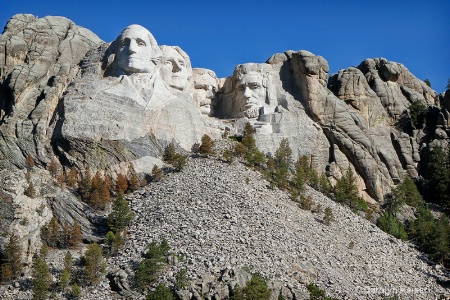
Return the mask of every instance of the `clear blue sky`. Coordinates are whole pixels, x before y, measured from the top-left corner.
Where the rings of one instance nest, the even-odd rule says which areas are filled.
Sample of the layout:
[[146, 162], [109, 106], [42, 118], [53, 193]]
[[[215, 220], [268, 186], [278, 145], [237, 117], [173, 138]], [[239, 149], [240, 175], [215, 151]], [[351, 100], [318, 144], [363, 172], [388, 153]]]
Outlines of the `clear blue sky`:
[[3, 27], [12, 15], [19, 13], [28, 13], [41, 17], [49, 15], [65, 16], [81, 26], [88, 28], [106, 42], [113, 41], [123, 28], [131, 24], [140, 24], [152, 32], [159, 44], [178, 45], [190, 55], [194, 67], [202, 67], [214, 70], [220, 78], [231, 75], [237, 64], [249, 62], [263, 62], [274, 53], [290, 50], [306, 50], [325, 57], [330, 66], [330, 73], [335, 73], [340, 69], [357, 65], [366, 58], [381, 57], [404, 64], [418, 79], [428, 78], [436, 91], [443, 92], [450, 74], [450, 0], [370, 1], [366, 0], [352, 1], [323, 0], [317, 1], [268, 1], [233, 1], [188, 1], [111, 0], [107, 1], [87, 0], [0, 0], [0, 23]]

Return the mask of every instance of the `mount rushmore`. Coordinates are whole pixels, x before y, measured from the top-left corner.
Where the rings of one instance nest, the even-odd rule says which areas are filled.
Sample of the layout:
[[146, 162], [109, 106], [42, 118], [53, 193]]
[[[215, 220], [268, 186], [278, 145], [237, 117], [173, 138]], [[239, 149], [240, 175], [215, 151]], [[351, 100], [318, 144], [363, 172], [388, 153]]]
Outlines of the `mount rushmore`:
[[[74, 165], [81, 170], [88, 164], [97, 169], [120, 170], [132, 162], [137, 170], [145, 173], [160, 157], [163, 149], [171, 140], [188, 152], [204, 133], [218, 139], [225, 133], [239, 135], [247, 120], [254, 127], [258, 146], [264, 153], [274, 153], [283, 137], [288, 139], [295, 157], [299, 154], [310, 156], [313, 167], [333, 181], [349, 166], [358, 173], [358, 187], [366, 200], [382, 201], [391, 188], [407, 175], [417, 179], [422, 151], [430, 144], [448, 143], [448, 96], [439, 95], [400, 64], [381, 58], [367, 59], [358, 66], [348, 68], [330, 76], [328, 64], [324, 58], [305, 51], [288, 51], [272, 55], [265, 63], [247, 63], [236, 66], [234, 73], [226, 78], [217, 78], [212, 70], [192, 68], [188, 54], [176, 46], [160, 46], [148, 30], [138, 25], [127, 26], [112, 43], [104, 43], [93, 33], [62, 17], [37, 18], [31, 15], [15, 15], [8, 23], [0, 38], [1, 122], [0, 163], [2, 167], [24, 167], [26, 156], [30, 155], [44, 167], [54, 156], [66, 167]], [[416, 130], [411, 134], [404, 133], [395, 126], [413, 101], [421, 101], [427, 105], [438, 107], [436, 132]]]
[[[74, 167], [80, 172], [88, 167], [114, 176], [126, 172], [130, 165], [143, 176], [150, 173], [154, 165], [163, 165], [162, 154], [169, 143], [174, 142], [178, 151], [188, 153], [205, 133], [216, 140], [235, 135], [240, 137], [247, 122], [253, 126], [257, 146], [266, 155], [274, 154], [283, 138], [288, 140], [294, 156], [306, 155], [312, 167], [334, 184], [349, 167], [354, 171], [360, 195], [368, 202], [381, 205], [392, 188], [407, 176], [418, 180], [424, 171], [423, 166], [434, 146], [449, 147], [449, 130], [450, 92], [438, 94], [401, 64], [381, 58], [366, 59], [358, 65], [330, 75], [328, 62], [322, 57], [307, 51], [288, 51], [274, 54], [264, 63], [244, 63], [235, 67], [233, 74], [225, 78], [218, 78], [212, 69], [192, 68], [189, 55], [177, 46], [158, 45], [157, 40], [149, 30], [139, 25], [129, 25], [110, 43], [104, 42], [92, 32], [63, 17], [36, 17], [26, 13], [11, 17], [0, 37], [0, 212], [1, 244], [5, 245], [7, 233], [17, 232], [29, 262], [40, 242], [39, 231], [54, 216], [71, 224], [79, 222], [86, 240], [93, 240], [101, 223], [97, 215], [92, 212], [68, 190], [56, 190], [45, 170], [51, 161], [57, 161], [64, 170]], [[411, 115], [410, 106], [417, 101], [422, 102], [431, 113], [433, 126], [405, 130], [400, 124]], [[30, 200], [24, 193], [26, 157], [32, 157], [38, 169], [33, 176], [38, 177], [40, 197]], [[239, 176], [233, 173], [233, 189]], [[227, 178], [215, 178], [226, 186]], [[168, 195], [172, 194], [172, 187], [167, 187]], [[216, 163], [200, 162], [205, 165]]]

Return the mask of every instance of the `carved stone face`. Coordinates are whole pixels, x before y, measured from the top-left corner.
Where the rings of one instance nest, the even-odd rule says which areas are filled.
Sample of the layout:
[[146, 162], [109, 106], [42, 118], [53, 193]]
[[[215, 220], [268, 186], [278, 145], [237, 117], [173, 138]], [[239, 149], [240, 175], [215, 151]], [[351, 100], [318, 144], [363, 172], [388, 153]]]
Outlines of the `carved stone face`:
[[186, 61], [179, 52], [172, 48], [164, 48], [161, 63], [160, 71], [162, 79], [171, 87], [178, 90], [184, 90], [188, 83], [188, 79], [189, 75]]
[[155, 64], [151, 61], [152, 55], [152, 46], [149, 37], [150, 32], [146, 29], [138, 25], [131, 25], [120, 34], [119, 39], [119, 46], [116, 54], [118, 66], [125, 71], [127, 75], [134, 73], [153, 73], [155, 68]]
[[211, 103], [214, 98], [217, 91], [217, 83], [216, 79], [211, 76], [211, 75], [207, 73], [201, 74], [194, 74], [194, 84], [195, 89], [193, 94], [193, 98], [197, 103], [199, 107], [202, 114], [207, 115], [211, 113]]
[[259, 109], [264, 106], [265, 102], [266, 94], [266, 89], [262, 83], [263, 79], [261, 75], [257, 72], [250, 72], [244, 75], [237, 85], [236, 100], [239, 104], [240, 110], [246, 117], [251, 118], [257, 118], [259, 115]]

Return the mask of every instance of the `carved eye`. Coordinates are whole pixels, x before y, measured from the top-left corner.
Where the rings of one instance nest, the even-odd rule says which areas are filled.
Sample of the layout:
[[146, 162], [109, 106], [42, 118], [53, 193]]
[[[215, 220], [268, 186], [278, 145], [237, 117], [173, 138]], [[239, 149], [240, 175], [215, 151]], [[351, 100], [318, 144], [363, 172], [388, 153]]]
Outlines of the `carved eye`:
[[125, 40], [121, 40], [120, 43], [120, 47], [124, 47], [128, 45], [129, 44], [129, 40], [127, 39], [123, 39]]
[[254, 90], [258, 90], [260, 87], [256, 85], [254, 86], [252, 86], [253, 91]]
[[185, 65], [184, 61], [179, 61], [179, 65], [184, 67]]
[[141, 46], [145, 47], [146, 45], [145, 41], [141, 40], [142, 39], [137, 39], [137, 41], [136, 42], [138, 46]]
[[166, 65], [172, 65], [172, 62], [168, 60], [163, 63]]
[[239, 91], [243, 92], [245, 89], [245, 87], [241, 86], [239, 86], [238, 88], [238, 92]]

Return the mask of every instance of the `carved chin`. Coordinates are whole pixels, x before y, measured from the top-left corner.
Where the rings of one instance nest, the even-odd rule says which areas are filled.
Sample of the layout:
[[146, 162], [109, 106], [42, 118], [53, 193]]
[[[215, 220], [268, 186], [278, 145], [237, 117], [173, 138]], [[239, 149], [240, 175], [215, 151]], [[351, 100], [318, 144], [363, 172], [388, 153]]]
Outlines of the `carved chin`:
[[255, 118], [259, 117], [259, 107], [254, 107], [249, 109], [248, 108], [245, 112], [244, 110], [244, 116], [248, 118]]

